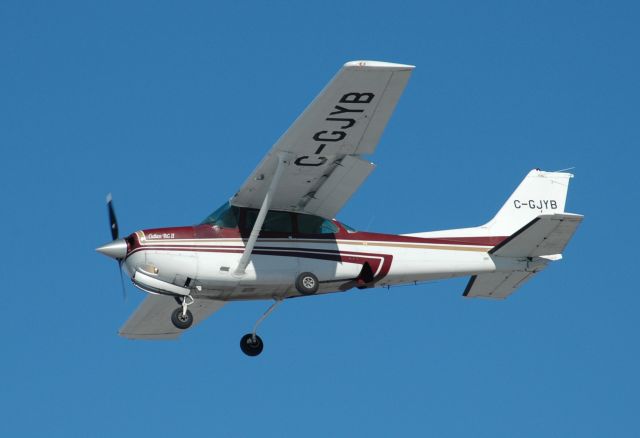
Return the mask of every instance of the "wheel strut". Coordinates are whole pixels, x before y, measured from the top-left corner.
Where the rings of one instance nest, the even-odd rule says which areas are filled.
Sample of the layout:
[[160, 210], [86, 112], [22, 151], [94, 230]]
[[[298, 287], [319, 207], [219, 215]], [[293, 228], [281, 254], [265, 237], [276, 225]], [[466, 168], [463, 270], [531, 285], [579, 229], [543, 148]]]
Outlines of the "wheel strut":
[[274, 300], [275, 301], [256, 322], [251, 333], [245, 335], [241, 338], [240, 345], [242, 351], [249, 356], [257, 356], [263, 351], [263, 343], [261, 338], [256, 333], [259, 326], [282, 302], [282, 298]]
[[256, 337], [256, 333], [259, 326], [282, 302], [282, 299], [276, 299], [275, 301], [264, 313], [257, 321], [254, 326], [251, 334], [252, 338], [255, 342]]
[[182, 310], [182, 316], [185, 317], [187, 313], [188, 307], [188, 306], [194, 304], [195, 300], [191, 295], [187, 295], [183, 297], [182, 298], [182, 304], [181, 302]]

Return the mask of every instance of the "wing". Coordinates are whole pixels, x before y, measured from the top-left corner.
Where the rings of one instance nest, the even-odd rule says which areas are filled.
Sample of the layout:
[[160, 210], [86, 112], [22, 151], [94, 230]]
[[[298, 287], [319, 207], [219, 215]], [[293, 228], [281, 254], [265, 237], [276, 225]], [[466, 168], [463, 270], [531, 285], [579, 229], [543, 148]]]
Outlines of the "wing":
[[277, 165], [279, 153], [286, 156], [286, 164], [271, 205], [271, 209], [303, 212], [333, 218], [374, 168], [374, 164], [360, 157], [366, 154], [372, 154], [410, 76], [413, 66], [371, 61], [353, 61], [346, 64], [276, 143], [236, 194], [230, 201], [234, 206], [260, 208]]
[[[153, 295], [149, 294], [119, 331], [121, 336], [131, 339], [174, 339], [180, 336], [184, 331], [176, 328], [171, 321], [171, 312], [175, 310], [178, 306], [174, 298], [162, 295]], [[194, 304], [190, 305], [188, 309], [192, 312], [194, 319], [194, 325], [199, 323], [221, 308], [226, 303], [223, 301], [205, 299], [201, 298], [196, 300]]]

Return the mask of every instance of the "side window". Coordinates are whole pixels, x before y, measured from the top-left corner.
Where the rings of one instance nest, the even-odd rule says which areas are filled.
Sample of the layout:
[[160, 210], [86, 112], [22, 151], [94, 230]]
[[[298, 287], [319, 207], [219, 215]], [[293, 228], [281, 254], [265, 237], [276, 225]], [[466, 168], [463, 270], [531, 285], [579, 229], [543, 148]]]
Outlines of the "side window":
[[320, 232], [322, 234], [334, 234], [338, 233], [339, 229], [332, 221], [328, 220], [324, 220], [321, 225]]
[[301, 214], [297, 215], [298, 232], [302, 234], [336, 234], [339, 230], [338, 228], [332, 221], [316, 216]]
[[283, 212], [272, 211], [268, 212], [263, 226], [263, 230], [266, 231], [288, 233], [292, 233], [293, 229], [291, 215], [289, 212]]
[[[268, 232], [291, 233], [293, 229], [292, 224], [291, 216], [289, 212], [269, 211], [266, 216], [265, 220], [262, 227], [262, 231]], [[247, 209], [245, 215], [245, 228], [250, 231], [254, 225], [259, 211], [254, 209]]]

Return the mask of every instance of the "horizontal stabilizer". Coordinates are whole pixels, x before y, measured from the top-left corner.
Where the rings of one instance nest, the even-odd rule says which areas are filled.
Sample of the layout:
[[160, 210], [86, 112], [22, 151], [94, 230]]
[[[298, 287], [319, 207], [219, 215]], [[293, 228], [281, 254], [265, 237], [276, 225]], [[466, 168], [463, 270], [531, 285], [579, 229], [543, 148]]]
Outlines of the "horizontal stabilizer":
[[504, 299], [532, 277], [544, 267], [542, 267], [535, 272], [523, 271], [499, 272], [476, 275], [472, 276], [463, 294], [466, 297], [478, 297], [498, 299]]
[[534, 257], [561, 254], [583, 219], [582, 215], [565, 213], [561, 214], [540, 215], [509, 237], [488, 252], [494, 256], [507, 257]]
[[502, 242], [490, 250], [489, 254], [496, 259], [501, 258], [510, 258], [520, 260], [527, 265], [519, 270], [485, 273], [472, 276], [463, 294], [467, 297], [481, 297], [499, 299], [504, 299], [536, 274], [545, 268], [550, 261], [562, 259], [561, 254], [584, 217], [580, 215], [563, 213], [561, 214], [540, 215]]

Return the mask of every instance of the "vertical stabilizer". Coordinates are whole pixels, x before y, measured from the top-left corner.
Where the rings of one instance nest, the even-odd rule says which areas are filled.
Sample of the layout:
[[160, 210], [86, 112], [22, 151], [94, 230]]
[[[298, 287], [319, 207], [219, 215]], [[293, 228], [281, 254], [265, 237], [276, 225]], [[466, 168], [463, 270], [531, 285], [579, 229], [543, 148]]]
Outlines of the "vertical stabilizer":
[[570, 173], [558, 172], [547, 172], [535, 169], [530, 171], [492, 220], [485, 225], [491, 235], [502, 236], [509, 236], [540, 215], [545, 214], [551, 214], [564, 213], [569, 181], [574, 176]]

